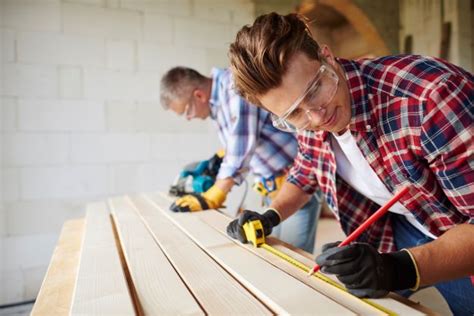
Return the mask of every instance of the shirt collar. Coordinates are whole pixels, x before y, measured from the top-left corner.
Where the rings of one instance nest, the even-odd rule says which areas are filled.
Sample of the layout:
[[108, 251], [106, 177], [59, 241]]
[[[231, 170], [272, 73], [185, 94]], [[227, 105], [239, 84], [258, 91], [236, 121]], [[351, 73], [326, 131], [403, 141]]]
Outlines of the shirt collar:
[[211, 109], [210, 114], [211, 118], [215, 119], [217, 116], [218, 107], [219, 103], [219, 81], [220, 77], [223, 72], [223, 70], [218, 68], [213, 67], [211, 71], [212, 84], [211, 89], [211, 93], [209, 101], [210, 111]]
[[368, 100], [368, 93], [365, 79], [361, 71], [359, 62], [338, 58], [337, 60], [342, 67], [348, 87], [351, 100], [352, 115], [349, 127], [350, 130], [363, 132], [372, 130], [375, 126], [372, 117], [373, 113], [370, 103]]

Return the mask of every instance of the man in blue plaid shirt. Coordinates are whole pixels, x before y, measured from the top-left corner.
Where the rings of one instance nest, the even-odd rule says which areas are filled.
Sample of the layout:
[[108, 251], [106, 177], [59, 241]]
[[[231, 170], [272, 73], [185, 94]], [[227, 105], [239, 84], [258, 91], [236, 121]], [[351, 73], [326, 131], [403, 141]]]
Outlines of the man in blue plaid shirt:
[[[204, 119], [210, 117], [217, 127], [219, 138], [225, 149], [225, 154], [214, 185], [210, 189], [199, 196], [187, 195], [177, 200], [170, 208], [174, 211], [200, 211], [206, 209], [213, 209], [221, 207], [232, 187], [241, 184], [250, 171], [262, 186], [273, 187], [270, 193], [264, 195], [264, 201], [268, 205], [279, 189], [297, 153], [297, 141], [293, 134], [283, 132], [273, 127], [269, 112], [248, 103], [235, 92], [231, 72], [227, 69], [213, 69], [209, 78], [192, 69], [184, 67], [174, 67], [163, 76], [161, 83], [161, 102], [165, 109], [170, 109], [179, 115], [183, 115], [189, 120], [197, 118]], [[274, 236], [309, 252], [313, 252], [317, 220], [321, 209], [317, 195], [313, 195], [312, 199], [287, 221], [273, 230]], [[274, 217], [275, 222], [281, 220]]]

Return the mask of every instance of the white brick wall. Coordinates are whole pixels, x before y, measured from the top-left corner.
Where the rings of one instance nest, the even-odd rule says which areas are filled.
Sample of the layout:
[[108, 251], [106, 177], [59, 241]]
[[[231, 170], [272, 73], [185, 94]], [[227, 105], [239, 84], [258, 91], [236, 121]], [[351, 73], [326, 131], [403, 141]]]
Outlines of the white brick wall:
[[3, 26], [18, 30], [24, 30], [29, 31], [33, 30], [51, 32], [59, 32], [61, 29], [61, 6], [59, 0], [44, 0], [38, 1], [16, 0], [3, 0], [2, 17]]
[[107, 40], [106, 45], [106, 52], [107, 68], [117, 70], [128, 70], [132, 71], [136, 70], [136, 41], [112, 40]]
[[[20, 201], [6, 201], [5, 204], [7, 210], [6, 215], [6, 223], [9, 229], [9, 235], [13, 236], [17, 236], [33, 234], [45, 234], [60, 230], [65, 220], [72, 218], [77, 218], [83, 216], [84, 212], [83, 206], [85, 199], [59, 199], [57, 200], [42, 200]], [[25, 221], [25, 217], [31, 220]]]
[[138, 40], [142, 38], [141, 17], [140, 12], [128, 10], [119, 10], [104, 8], [97, 6], [90, 6], [72, 3], [62, 3], [62, 13], [63, 29], [66, 34], [80, 34], [94, 37], [120, 39]]
[[190, 122], [162, 109], [159, 103], [159, 82], [163, 73], [173, 66], [186, 65], [208, 75], [212, 66], [226, 66], [228, 45], [241, 25], [253, 21], [254, 5], [249, 1], [151, 0], [0, 0], [0, 62], [1, 68], [0, 117], [0, 238], [0, 281], [0, 305], [34, 298], [42, 280], [60, 229], [65, 220], [84, 215], [84, 203], [110, 195], [167, 189], [182, 166], [193, 160], [208, 158], [219, 146], [215, 131], [209, 122], [197, 121]]
[[39, 132], [50, 131], [64, 132], [69, 131], [105, 131], [105, 123], [103, 103], [99, 101], [79, 100], [67, 100], [51, 99], [47, 100], [29, 99], [20, 99], [18, 102], [18, 122], [19, 130], [26, 131], [35, 131]]
[[71, 145], [70, 158], [73, 163], [93, 163], [138, 162], [145, 162], [150, 160], [150, 136], [146, 134], [114, 133], [106, 134], [88, 134], [72, 135], [70, 143]]
[[57, 33], [25, 32], [18, 32], [16, 41], [17, 61], [25, 63], [72, 65], [92, 66], [99, 67], [104, 66], [105, 62], [105, 50], [104, 39], [98, 38], [94, 38], [81, 35], [68, 35]]
[[[15, 36], [15, 32], [6, 28], [2, 28], [2, 38], [1, 42], [2, 48], [2, 59], [0, 59], [4, 62], [14, 62], [16, 57]], [[0, 18], [2, 18], [1, 15]]]
[[[5, 53], [4, 49], [6, 41], [6, 34], [5, 30], [0, 23], [0, 127], [1, 125], [0, 132], [0, 301], [4, 301], [2, 297], [6, 289], [4, 285], [4, 260], [6, 253], [4, 250], [4, 237], [7, 232], [6, 227], [6, 218], [4, 208], [4, 189], [3, 182], [4, 177], [3, 164], [3, 135], [5, 128], [4, 104], [3, 91], [3, 86], [1, 82], [3, 82], [3, 64]], [[3, 10], [3, 5], [4, 4], [0, 3], [0, 12], [4, 11]], [[4, 19], [3, 18], [0, 13], [0, 22]]]
[[20, 169], [20, 197], [22, 200], [75, 198], [92, 198], [107, 195], [107, 167], [102, 165], [96, 166], [78, 166], [36, 167], [25, 167]]
[[84, 76], [84, 98], [104, 100], [112, 97], [125, 100], [157, 100], [159, 96], [159, 84], [160, 74], [153, 72], [117, 71], [105, 69], [91, 69], [85, 69]]
[[69, 98], [78, 99], [83, 96], [83, 75], [81, 67], [65, 66], [60, 66], [59, 71], [59, 82], [60, 86], [59, 91], [60, 97], [65, 99]]
[[[2, 167], [2, 177], [1, 182], [3, 189], [3, 202], [6, 203], [11, 201], [15, 202], [19, 200], [20, 194], [20, 185], [19, 168], [14, 168]], [[5, 206], [5, 212], [7, 212], [8, 207]], [[6, 223], [4, 231], [6, 234]]]
[[34, 65], [26, 64], [5, 64], [3, 71], [4, 78], [3, 83], [3, 91], [4, 95], [14, 96], [39, 98], [56, 97], [58, 94], [58, 80], [57, 67], [55, 66]]
[[[156, 70], [164, 73], [166, 71], [171, 67], [184, 64], [204, 73], [208, 72], [209, 66], [215, 66], [207, 62], [206, 49], [202, 48], [190, 47], [185, 44], [175, 45], [145, 42], [138, 45], [138, 51], [139, 56], [138, 61], [139, 70]], [[221, 52], [223, 50], [216, 50]]]
[[148, 42], [173, 43], [173, 20], [171, 16], [166, 15], [162, 14], [158, 14], [145, 12], [144, 17], [143, 27], [144, 35], [144, 41]]
[[69, 140], [69, 136], [65, 134], [43, 133], [5, 133], [3, 145], [4, 152], [3, 161], [4, 167], [16, 167], [36, 165], [38, 166], [47, 165], [55, 165], [67, 163], [68, 158]]
[[1, 96], [0, 101], [2, 105], [2, 114], [1, 127], [2, 125], [1, 131], [11, 131], [16, 130], [17, 122], [17, 100], [16, 98], [6, 97], [2, 97]]

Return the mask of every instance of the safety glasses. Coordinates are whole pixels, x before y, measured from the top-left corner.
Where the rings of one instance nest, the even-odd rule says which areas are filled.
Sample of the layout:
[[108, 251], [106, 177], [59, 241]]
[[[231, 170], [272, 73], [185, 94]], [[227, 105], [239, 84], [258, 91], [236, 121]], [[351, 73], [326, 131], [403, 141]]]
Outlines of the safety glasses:
[[[274, 127], [286, 132], [295, 132], [304, 129], [310, 125], [312, 120], [311, 111], [320, 111], [333, 99], [337, 89], [339, 79], [336, 73], [324, 63], [319, 69], [314, 78], [309, 82], [301, 96], [296, 99], [296, 100], [283, 115], [279, 117], [272, 113], [272, 122]], [[300, 108], [304, 104], [304, 109]]]

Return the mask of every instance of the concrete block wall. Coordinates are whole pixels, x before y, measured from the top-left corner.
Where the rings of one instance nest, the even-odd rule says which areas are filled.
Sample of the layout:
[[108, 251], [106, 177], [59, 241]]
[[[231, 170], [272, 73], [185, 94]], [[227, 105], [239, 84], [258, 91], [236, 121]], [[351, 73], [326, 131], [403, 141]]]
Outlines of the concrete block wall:
[[227, 66], [227, 47], [241, 26], [253, 22], [255, 7], [251, 0], [63, 0], [0, 0], [1, 61], [2, 71], [1, 111], [0, 172], [3, 212], [0, 211], [0, 256], [0, 305], [35, 298], [45, 272], [62, 224], [67, 219], [82, 216], [86, 202], [117, 194], [167, 189], [181, 167], [189, 161], [207, 158], [219, 145], [214, 129], [209, 122], [189, 122], [163, 110], [159, 104], [159, 81], [162, 74], [172, 66], [186, 65], [208, 74], [212, 66]]
[[[0, 279], [2, 278], [2, 274], [4, 263], [5, 258], [3, 242], [6, 235], [6, 218], [5, 213], [3, 207], [3, 186], [2, 182], [3, 176], [3, 140], [4, 125], [3, 104], [3, 99], [4, 98], [0, 97]], [[2, 29], [0, 29], [0, 82], [4, 81], [3, 80], [3, 41], [4, 33]], [[4, 286], [0, 283], [0, 293], [5, 292]], [[2, 95], [3, 88], [0, 83], [0, 95]], [[0, 26], [2, 20], [1, 13], [0, 15]], [[0, 2], [0, 10], [2, 9], [2, 5]]]

